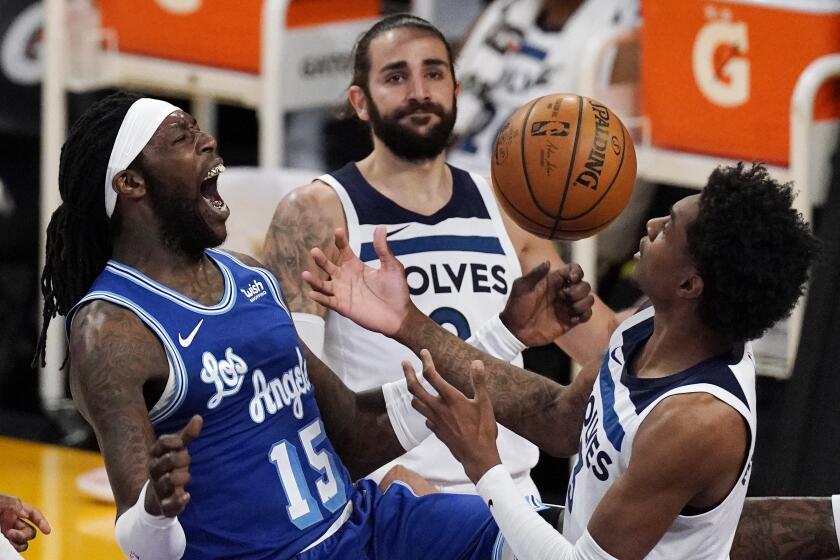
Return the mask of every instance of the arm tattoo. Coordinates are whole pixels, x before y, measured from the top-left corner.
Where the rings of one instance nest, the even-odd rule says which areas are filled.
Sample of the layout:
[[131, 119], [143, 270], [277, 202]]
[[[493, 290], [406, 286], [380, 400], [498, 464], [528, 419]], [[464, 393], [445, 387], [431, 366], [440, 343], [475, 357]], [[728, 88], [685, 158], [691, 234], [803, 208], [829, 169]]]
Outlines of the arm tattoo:
[[312, 248], [318, 247], [327, 254], [334, 243], [334, 225], [321, 214], [319, 205], [314, 203], [311, 197], [300, 194], [294, 194], [281, 201], [273, 218], [267, 233], [264, 252], [264, 260], [269, 270], [278, 278], [285, 298], [290, 310], [324, 316], [325, 309], [307, 297], [309, 286], [300, 278], [303, 270], [317, 270], [312, 261], [309, 253]]
[[839, 559], [840, 555], [834, 523], [830, 498], [751, 498], [746, 500], [730, 554], [732, 560], [750, 560]]
[[570, 456], [576, 452], [586, 404], [594, 378], [588, 375], [568, 388], [544, 377], [493, 358], [474, 348], [442, 328], [414, 308], [410, 319], [406, 320], [395, 338], [417, 354], [424, 348], [431, 352], [438, 372], [450, 383], [471, 397], [470, 365], [473, 360], [483, 360], [487, 374], [487, 384], [497, 420], [511, 430], [535, 444], [548, 453], [559, 456]]
[[405, 453], [394, 432], [387, 413], [384, 397], [381, 388], [355, 394], [322, 362], [308, 350], [305, 345], [301, 343], [307, 360], [307, 368], [310, 379], [315, 386], [315, 396], [328, 437], [354, 480], [370, 473], [386, 463]]
[[70, 386], [76, 404], [83, 416], [92, 424], [104, 458], [118, 508], [118, 515], [135, 503], [142, 485], [149, 477], [148, 467], [149, 451], [154, 441], [154, 437], [142, 391], [143, 384], [154, 374], [165, 375], [167, 368], [163, 349], [151, 333], [130, 312], [103, 302], [93, 302], [81, 310], [76, 318], [71, 340]]

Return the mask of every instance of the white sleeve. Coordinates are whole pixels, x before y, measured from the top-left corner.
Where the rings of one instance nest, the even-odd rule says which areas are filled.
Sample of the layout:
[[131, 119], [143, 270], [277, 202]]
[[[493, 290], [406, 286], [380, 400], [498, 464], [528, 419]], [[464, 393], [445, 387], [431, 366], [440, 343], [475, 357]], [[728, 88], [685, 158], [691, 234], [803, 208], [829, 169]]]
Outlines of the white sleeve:
[[835, 526], [838, 542], [838, 546], [840, 546], [840, 495], [833, 495], [831, 499], [832, 499], [832, 506], [833, 518]]
[[23, 560], [22, 556], [18, 553], [9, 541], [0, 533], [0, 560]]
[[325, 337], [325, 322], [323, 318], [314, 314], [298, 312], [292, 312], [291, 316], [299, 337], [314, 355], [323, 360]]
[[426, 418], [411, 406], [413, 395], [408, 391], [406, 379], [388, 383], [382, 386], [387, 412], [393, 429], [398, 440], [406, 451], [413, 449], [429, 436], [432, 432], [426, 425]]
[[536, 512], [522, 497], [506, 469], [501, 465], [497, 465], [485, 473], [476, 486], [478, 492], [488, 506], [508, 545], [518, 560], [616, 560], [612, 555], [605, 553], [586, 531], [575, 544], [571, 543]]
[[178, 521], [177, 517], [153, 516], [146, 511], [144, 505], [148, 480], [142, 488], [137, 502], [117, 519], [115, 530], [117, 543], [127, 558], [166, 560], [178, 560], [183, 556], [186, 545], [185, 534], [182, 527]]
[[[403, 447], [407, 451], [418, 445], [430, 435], [431, 431], [426, 425], [426, 418], [411, 406], [412, 396], [408, 389], [404, 378], [400, 380], [385, 384], [382, 388], [388, 415], [397, 438]], [[481, 326], [466, 342], [478, 349], [490, 354], [499, 359], [510, 362], [526, 348], [505, 326], [497, 314]], [[418, 378], [425, 389], [434, 396], [437, 392], [419, 373]]]
[[466, 342], [476, 348], [496, 358], [506, 362], [510, 362], [516, 358], [527, 347], [514, 336], [501, 321], [500, 316], [496, 314], [482, 325]]

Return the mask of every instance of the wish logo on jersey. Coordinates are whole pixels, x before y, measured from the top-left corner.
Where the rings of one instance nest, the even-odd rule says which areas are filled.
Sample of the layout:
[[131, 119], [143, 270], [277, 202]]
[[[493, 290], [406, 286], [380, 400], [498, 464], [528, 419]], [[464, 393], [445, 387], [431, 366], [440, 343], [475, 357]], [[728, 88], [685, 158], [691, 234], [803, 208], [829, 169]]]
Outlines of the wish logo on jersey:
[[[261, 423], [266, 419], [266, 415], [273, 415], [284, 408], [290, 407], [295, 418], [302, 419], [304, 414], [302, 397], [310, 392], [312, 386], [309, 380], [305, 361], [298, 347], [296, 350], [298, 364], [275, 377], [268, 380], [261, 369], [255, 369], [252, 374], [253, 396], [249, 403], [249, 414], [254, 423]], [[224, 398], [237, 394], [241, 389], [249, 369], [245, 360], [235, 353], [232, 348], [228, 347], [223, 358], [218, 360], [211, 352], [204, 352], [202, 359], [203, 366], [200, 375], [202, 381], [215, 387], [215, 394], [207, 401], [207, 408], [212, 410], [218, 407]]]
[[248, 298], [250, 302], [254, 302], [260, 298], [266, 295], [266, 291], [264, 286], [262, 282], [256, 279], [255, 279], [244, 289], [240, 288], [240, 292]]

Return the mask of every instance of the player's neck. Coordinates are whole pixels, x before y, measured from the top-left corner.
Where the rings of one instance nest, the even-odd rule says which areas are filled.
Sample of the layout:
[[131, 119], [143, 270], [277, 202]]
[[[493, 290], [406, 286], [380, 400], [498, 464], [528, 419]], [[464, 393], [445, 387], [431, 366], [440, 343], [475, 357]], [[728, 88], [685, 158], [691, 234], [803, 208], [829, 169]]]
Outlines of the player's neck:
[[694, 310], [675, 310], [659, 312], [658, 308], [654, 320], [654, 330], [644, 347], [634, 356], [632, 365], [635, 375], [640, 378], [655, 378], [664, 377], [678, 373], [712, 357], [724, 354], [731, 349], [731, 345], [699, 321]]
[[447, 204], [452, 195], [452, 176], [445, 162], [445, 154], [441, 154], [435, 158], [420, 162], [411, 162], [399, 157], [383, 146], [376, 146], [373, 152], [357, 164], [359, 170], [366, 180], [378, 191], [402, 207], [424, 215], [431, 215]]
[[[206, 277], [209, 260], [205, 255], [194, 256], [175, 251], [162, 243], [158, 234], [149, 231], [148, 225], [146, 232], [135, 228], [124, 228], [122, 233], [114, 240], [112, 257], [119, 262], [133, 267], [152, 279], [177, 291], [183, 291], [184, 280], [191, 279], [202, 276]], [[128, 231], [143, 231], [139, 234], [125, 233]], [[189, 280], [189, 284], [195, 283]]]

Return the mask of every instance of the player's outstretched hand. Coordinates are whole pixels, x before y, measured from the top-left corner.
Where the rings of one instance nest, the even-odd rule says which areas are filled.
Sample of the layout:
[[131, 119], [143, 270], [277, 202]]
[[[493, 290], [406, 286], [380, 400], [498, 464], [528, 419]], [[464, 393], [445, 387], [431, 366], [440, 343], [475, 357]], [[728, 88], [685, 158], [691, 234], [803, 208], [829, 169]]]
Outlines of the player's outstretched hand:
[[420, 383], [411, 364], [407, 361], [402, 364], [409, 390], [413, 394], [412, 406], [427, 418], [427, 425], [450, 450], [455, 458], [461, 462], [468, 477], [475, 484], [491, 468], [502, 463], [496, 445], [497, 427], [490, 398], [486, 385], [486, 377], [483, 361], [472, 361], [470, 372], [474, 398], [470, 399], [442, 378], [436, 370], [430, 352], [424, 349], [420, 354], [423, 365], [423, 376], [437, 392], [438, 396], [431, 395]]
[[30, 541], [36, 537], [38, 528], [43, 534], [48, 534], [52, 531], [49, 523], [40, 511], [15, 496], [0, 494], [0, 531], [18, 552], [27, 551]]
[[185, 509], [190, 500], [190, 495], [185, 488], [192, 478], [189, 472], [190, 457], [187, 447], [200, 433], [203, 423], [202, 416], [194, 415], [183, 429], [176, 433], [161, 435], [152, 447], [149, 466], [150, 482], [146, 494], [145, 510], [154, 515], [176, 516]]
[[566, 264], [556, 270], [550, 270], [547, 260], [513, 282], [510, 296], [500, 316], [503, 323], [522, 343], [530, 347], [548, 344], [572, 328], [586, 321], [591, 317], [594, 298], [589, 283], [583, 280], [583, 271], [577, 263]]
[[380, 269], [375, 269], [365, 265], [353, 252], [349, 245], [346, 232], [338, 228], [335, 233], [335, 243], [339, 253], [334, 263], [318, 248], [311, 249], [311, 254], [317, 266], [327, 274], [327, 280], [322, 280], [309, 271], [304, 271], [302, 277], [314, 290], [308, 294], [310, 298], [350, 319], [364, 328], [390, 336], [396, 335], [409, 310], [411, 304], [403, 266], [390, 251], [386, 239], [386, 228], [378, 225], [374, 233], [374, 248], [380, 260]]

